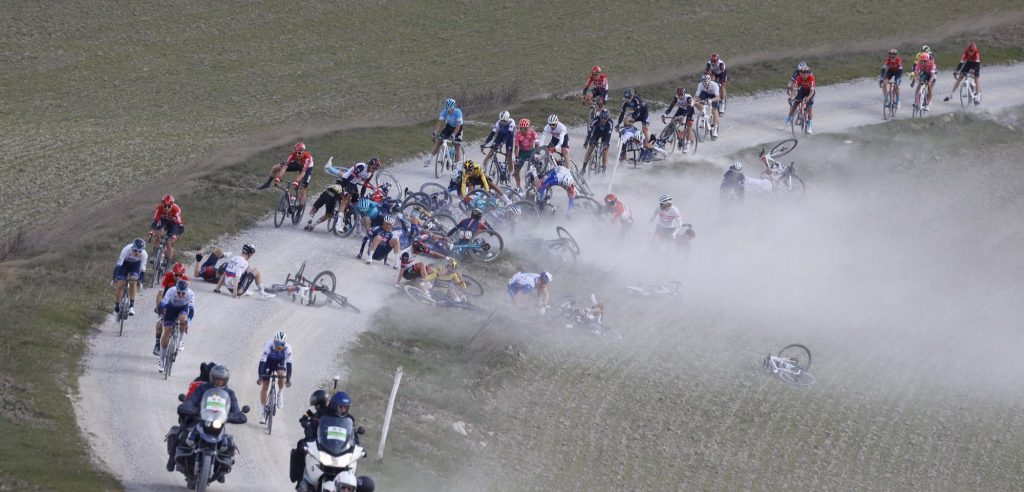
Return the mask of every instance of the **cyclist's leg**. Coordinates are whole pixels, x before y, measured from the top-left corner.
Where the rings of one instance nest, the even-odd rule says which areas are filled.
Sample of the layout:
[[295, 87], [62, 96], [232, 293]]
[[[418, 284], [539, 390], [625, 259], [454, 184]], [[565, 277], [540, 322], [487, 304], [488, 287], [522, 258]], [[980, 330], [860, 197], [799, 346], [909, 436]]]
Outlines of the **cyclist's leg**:
[[261, 408], [266, 407], [268, 398], [269, 388], [269, 380], [270, 382], [269, 372], [260, 376], [260, 398]]
[[162, 318], [162, 328], [160, 341], [161, 357], [167, 348], [171, 336], [174, 319], [177, 315], [176, 310], [169, 307], [164, 310]]
[[299, 180], [299, 202], [304, 208], [306, 203], [308, 187], [311, 179], [313, 168], [306, 169], [300, 176], [302, 177]]
[[188, 333], [189, 323], [188, 314], [186, 310], [183, 310], [178, 316], [179, 327], [182, 335]]
[[277, 382], [279, 393], [284, 391], [285, 386], [286, 382], [286, 376], [287, 374], [285, 369], [279, 367], [276, 372], [278, 376]]

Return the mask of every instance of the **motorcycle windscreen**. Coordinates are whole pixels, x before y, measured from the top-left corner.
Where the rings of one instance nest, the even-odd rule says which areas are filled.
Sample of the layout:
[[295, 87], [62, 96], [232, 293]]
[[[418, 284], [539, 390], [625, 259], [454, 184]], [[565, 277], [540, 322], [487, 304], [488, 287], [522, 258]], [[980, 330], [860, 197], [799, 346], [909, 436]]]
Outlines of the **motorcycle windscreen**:
[[354, 433], [351, 419], [341, 417], [325, 415], [321, 417], [319, 423], [317, 445], [319, 450], [326, 452], [334, 456], [341, 455], [350, 449], [354, 441]]
[[200, 419], [204, 422], [219, 422], [222, 424], [228, 420], [228, 414], [230, 410], [230, 396], [226, 391], [220, 388], [212, 388], [204, 392], [200, 405]]

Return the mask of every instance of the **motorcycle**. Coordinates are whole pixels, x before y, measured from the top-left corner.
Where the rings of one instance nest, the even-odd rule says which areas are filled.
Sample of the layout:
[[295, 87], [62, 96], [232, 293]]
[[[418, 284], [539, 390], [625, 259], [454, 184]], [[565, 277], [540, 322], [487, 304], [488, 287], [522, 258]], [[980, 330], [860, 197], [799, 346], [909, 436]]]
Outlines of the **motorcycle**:
[[[172, 427], [166, 438], [169, 444], [176, 442], [174, 465], [174, 469], [184, 474], [188, 489], [200, 492], [206, 491], [207, 485], [215, 481], [222, 483], [234, 464], [235, 447], [232, 438], [225, 430], [226, 423], [243, 424], [247, 421], [245, 414], [251, 409], [245, 405], [240, 411], [229, 415], [231, 403], [230, 396], [223, 388], [211, 388], [204, 393], [198, 409], [183, 405], [179, 407], [179, 414], [188, 417], [198, 414], [198, 422], [189, 430], [183, 443], [179, 438], [181, 427], [177, 426]], [[179, 395], [179, 401], [185, 402], [185, 395]]]
[[302, 479], [295, 488], [300, 492], [325, 492], [338, 490], [335, 480], [343, 471], [356, 472], [356, 464], [359, 459], [366, 457], [366, 451], [355, 440], [355, 434], [362, 434], [366, 431], [361, 427], [353, 431], [351, 418], [328, 415], [320, 417], [316, 441], [307, 441], [305, 449], [305, 466]]

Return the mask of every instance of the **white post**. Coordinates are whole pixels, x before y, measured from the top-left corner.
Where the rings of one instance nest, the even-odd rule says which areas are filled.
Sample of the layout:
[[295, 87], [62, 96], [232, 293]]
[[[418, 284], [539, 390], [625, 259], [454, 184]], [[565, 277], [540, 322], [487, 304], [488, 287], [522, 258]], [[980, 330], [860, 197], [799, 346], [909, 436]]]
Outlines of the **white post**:
[[378, 451], [377, 458], [382, 459], [385, 447], [388, 432], [393, 410], [393, 408], [402, 376], [403, 369], [400, 365], [396, 371], [392, 390], [390, 396], [386, 412], [382, 429], [382, 434]]

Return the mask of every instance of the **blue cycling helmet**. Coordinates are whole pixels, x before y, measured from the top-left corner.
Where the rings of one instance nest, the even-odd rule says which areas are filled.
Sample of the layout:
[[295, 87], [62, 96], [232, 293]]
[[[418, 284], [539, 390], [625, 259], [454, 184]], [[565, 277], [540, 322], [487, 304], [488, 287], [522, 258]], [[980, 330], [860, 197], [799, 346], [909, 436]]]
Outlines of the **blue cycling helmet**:
[[189, 288], [189, 283], [185, 280], [181, 279], [183, 280], [179, 280], [176, 284], [176, 290], [179, 292], [186, 292]]
[[455, 108], [456, 106], [456, 101], [450, 98], [445, 101], [445, 108], [448, 109]]
[[336, 406], [340, 406], [351, 407], [352, 401], [348, 394], [342, 391], [337, 392], [331, 397], [330, 404]]
[[134, 238], [132, 245], [132, 249], [140, 251], [144, 251], [146, 246], [146, 244], [144, 240], [140, 238], [136, 238], [135, 240]]
[[373, 202], [369, 199], [364, 197], [359, 199], [356, 204], [357, 208], [362, 211], [369, 210], [372, 206]]

